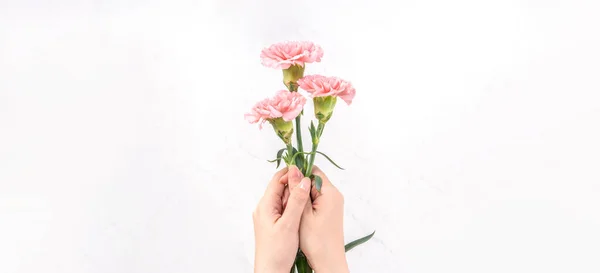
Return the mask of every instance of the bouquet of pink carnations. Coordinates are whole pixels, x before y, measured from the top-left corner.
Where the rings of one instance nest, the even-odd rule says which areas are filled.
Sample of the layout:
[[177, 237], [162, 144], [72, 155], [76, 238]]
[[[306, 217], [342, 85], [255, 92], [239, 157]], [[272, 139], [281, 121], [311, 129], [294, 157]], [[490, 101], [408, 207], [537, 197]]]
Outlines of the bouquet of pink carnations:
[[[323, 55], [322, 47], [308, 41], [303, 42], [286, 42], [274, 44], [262, 50], [261, 55], [262, 64], [267, 67], [283, 70], [283, 82], [287, 89], [278, 91], [274, 97], [265, 99], [257, 103], [245, 117], [250, 123], [259, 123], [260, 129], [265, 122], [269, 122], [273, 127], [276, 134], [286, 145], [276, 153], [276, 158], [268, 162], [276, 163], [278, 168], [282, 160], [287, 165], [296, 165], [305, 176], [311, 178], [313, 187], [320, 192], [322, 182], [322, 178], [312, 173], [313, 165], [317, 154], [321, 155], [335, 166], [342, 170], [330, 157], [318, 150], [318, 146], [326, 124], [331, 119], [338, 97], [350, 106], [355, 95], [355, 90], [351, 83], [341, 78], [318, 75], [304, 75], [306, 64], [320, 62]], [[299, 88], [307, 92], [314, 105], [314, 113], [317, 125], [312, 121], [308, 128], [312, 143], [310, 151], [305, 151], [302, 140], [301, 119], [306, 101], [305, 97], [298, 92]], [[295, 266], [299, 273], [313, 273], [300, 248], [295, 261]], [[373, 233], [349, 243], [345, 247], [346, 251], [369, 240], [375, 234]], [[295, 131], [296, 146], [292, 145]], [[291, 272], [295, 271], [293, 266]]]

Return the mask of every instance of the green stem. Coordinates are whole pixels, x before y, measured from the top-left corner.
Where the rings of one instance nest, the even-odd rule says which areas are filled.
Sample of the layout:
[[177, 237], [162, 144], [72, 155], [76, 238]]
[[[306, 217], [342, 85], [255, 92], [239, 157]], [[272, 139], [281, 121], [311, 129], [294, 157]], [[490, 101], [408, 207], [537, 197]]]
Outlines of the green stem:
[[324, 129], [325, 124], [320, 122], [319, 123], [316, 133], [316, 137], [313, 140], [312, 148], [312, 152], [310, 154], [309, 160], [308, 164], [307, 169], [304, 175], [309, 177], [312, 173], [312, 169], [314, 162], [318, 145], [320, 140], [320, 138]]
[[[301, 123], [301, 119], [302, 111], [296, 118], [296, 123], [295, 121], [296, 126], [296, 130], [297, 144], [298, 150], [302, 155], [303, 153], [303, 145], [302, 138]], [[304, 170], [305, 161], [306, 161], [304, 156], [302, 156], [300, 161], [298, 162], [297, 166], [302, 173]]]
[[[295, 123], [296, 127], [295, 131], [296, 133], [297, 147], [298, 152], [302, 153], [304, 152], [303, 147], [302, 135], [301, 124], [301, 117], [304, 111], [300, 111], [302, 112], [295, 118]], [[292, 92], [297, 92], [298, 90], [298, 85], [295, 83], [291, 83], [289, 84], [291, 85], [287, 86], [289, 91]], [[301, 161], [302, 165], [301, 166], [297, 166], [301, 171], [302, 173], [303, 169], [304, 161], [305, 161], [303, 156]]]
[[303, 153], [297, 152], [298, 153], [294, 154], [291, 160], [291, 162], [295, 162], [296, 156], [301, 155], [307, 154], [308, 155], [312, 153], [306, 152], [301, 152]]
[[288, 152], [287, 160], [286, 162], [288, 166], [292, 164], [294, 164], [292, 159], [293, 157], [293, 147], [291, 143], [288, 143], [287, 146], [287, 154]]
[[299, 152], [303, 152], [303, 146], [301, 130], [301, 115], [303, 114], [299, 114], [296, 118], [295, 120], [296, 130], [297, 143], [298, 149]]

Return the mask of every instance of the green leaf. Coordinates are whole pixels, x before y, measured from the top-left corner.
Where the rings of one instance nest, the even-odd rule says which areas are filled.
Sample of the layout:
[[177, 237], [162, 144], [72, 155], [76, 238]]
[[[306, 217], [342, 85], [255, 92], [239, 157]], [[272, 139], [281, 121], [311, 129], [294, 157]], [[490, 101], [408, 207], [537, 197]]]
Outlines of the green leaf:
[[302, 170], [304, 158], [303, 156], [298, 156], [299, 152], [294, 146], [293, 149], [293, 154], [292, 159], [293, 159], [295, 164], [299, 169], [302, 173]]
[[300, 251], [297, 254], [295, 261], [296, 266], [298, 270], [298, 273], [312, 273], [313, 271], [309, 264], [307, 259], [305, 255]]
[[299, 156], [295, 158], [295, 164], [301, 172], [303, 172], [304, 158], [304, 156]]
[[283, 153], [286, 149], [287, 148], [284, 148], [280, 149], [277, 153], [277, 157], [276, 161], [277, 163], [276, 168], [278, 168], [280, 164], [282, 155]]
[[374, 236], [375, 232], [375, 231], [369, 235], [366, 236], [358, 239], [349, 243], [345, 245], [345, 251], [347, 252], [357, 246], [366, 242]]
[[311, 125], [309, 126], [309, 130], [311, 137], [311, 139], [314, 139], [316, 135], [316, 129], [314, 125], [313, 121], [311, 121]]
[[315, 185], [316, 188], [319, 193], [321, 192], [322, 182], [322, 178], [320, 176], [316, 175], [314, 175]]
[[319, 151], [316, 151], [316, 153], [321, 154], [323, 156], [336, 167], [342, 170], [344, 170], [344, 168], [343, 168], [338, 165], [329, 157], [325, 154]]
[[273, 163], [278, 161], [282, 159], [281, 158], [277, 158], [272, 160], [267, 160], [269, 163]]
[[306, 152], [298, 152], [294, 147], [293, 152], [294, 150], [294, 154], [291, 159], [291, 161], [292, 159], [303, 174], [306, 167], [306, 158], [304, 157], [305, 153], [307, 155], [312, 154], [314, 153]]

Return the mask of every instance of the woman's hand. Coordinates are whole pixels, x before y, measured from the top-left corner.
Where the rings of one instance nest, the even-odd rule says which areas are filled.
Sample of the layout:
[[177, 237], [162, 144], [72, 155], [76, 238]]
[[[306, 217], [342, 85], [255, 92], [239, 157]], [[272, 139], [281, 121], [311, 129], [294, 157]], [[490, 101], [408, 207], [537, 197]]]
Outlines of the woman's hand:
[[[303, 179], [300, 171], [294, 166], [290, 166], [289, 169], [282, 169], [275, 174], [269, 184], [263, 196], [253, 214], [255, 237], [255, 273], [289, 273], [293, 265], [299, 246], [299, 230], [300, 220], [304, 209], [309, 199], [310, 180], [307, 178]], [[286, 175], [295, 181], [295, 185], [289, 185], [289, 190], [286, 190], [286, 185], [279, 180]], [[283, 199], [287, 200], [284, 212], [284, 206]]]
[[[308, 200], [305, 205], [300, 226], [300, 246], [302, 250], [315, 272], [320, 273], [344, 273], [349, 271], [345, 255], [343, 228], [343, 208], [344, 202], [342, 194], [334, 187], [326, 176], [318, 167], [313, 166], [313, 174], [320, 176], [323, 181], [320, 194], [313, 186], [311, 191], [312, 203]], [[288, 177], [289, 186], [292, 187], [299, 183], [301, 179]]]

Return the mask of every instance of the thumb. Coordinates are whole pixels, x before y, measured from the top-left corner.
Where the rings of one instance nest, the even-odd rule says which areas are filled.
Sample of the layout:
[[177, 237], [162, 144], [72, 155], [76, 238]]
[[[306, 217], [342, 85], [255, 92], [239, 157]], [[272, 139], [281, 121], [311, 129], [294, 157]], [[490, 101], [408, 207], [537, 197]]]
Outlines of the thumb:
[[294, 229], [298, 229], [300, 223], [300, 219], [304, 210], [309, 197], [310, 184], [311, 182], [309, 178], [303, 178], [297, 186], [290, 190], [290, 196], [288, 200], [287, 205], [283, 214], [281, 218], [282, 223], [286, 226]]

